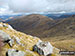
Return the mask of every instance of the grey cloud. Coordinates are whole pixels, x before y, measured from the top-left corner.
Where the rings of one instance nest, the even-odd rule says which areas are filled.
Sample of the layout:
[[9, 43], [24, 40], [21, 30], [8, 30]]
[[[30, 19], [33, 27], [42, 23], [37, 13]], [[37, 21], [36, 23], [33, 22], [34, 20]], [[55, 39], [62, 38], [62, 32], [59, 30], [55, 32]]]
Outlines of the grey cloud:
[[5, 5], [8, 4], [6, 5], [10, 8], [9, 9], [14, 11], [15, 12], [59, 12], [63, 11], [68, 12], [75, 12], [75, 0], [0, 0], [0, 5], [1, 7], [4, 3]]

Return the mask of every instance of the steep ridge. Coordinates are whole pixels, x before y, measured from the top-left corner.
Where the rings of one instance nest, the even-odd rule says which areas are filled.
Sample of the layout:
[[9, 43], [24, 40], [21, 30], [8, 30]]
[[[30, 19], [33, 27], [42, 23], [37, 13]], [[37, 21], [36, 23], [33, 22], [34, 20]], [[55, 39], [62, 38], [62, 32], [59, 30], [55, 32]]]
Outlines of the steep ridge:
[[[8, 56], [8, 54], [9, 54], [9, 56], [11, 55], [12, 56], [11, 54], [11, 52], [13, 55], [20, 56], [21, 55], [21, 56], [41, 56], [37, 52], [32, 51], [33, 50], [33, 47], [38, 41], [41, 41], [38, 37], [33, 37], [34, 36], [28, 35], [21, 32], [15, 30], [9, 25], [7, 23], [0, 23], [0, 36], [2, 36], [3, 37], [3, 42], [4, 42], [4, 44], [2, 48], [3, 50], [2, 50], [2, 54], [0, 54], [1, 56]], [[51, 56], [60, 56], [59, 52], [60, 50], [56, 48], [53, 48], [53, 54]], [[9, 44], [11, 44], [9, 45]], [[7, 54], [7, 53], [9, 53]], [[7, 52], [8, 51], [8, 52]], [[13, 51], [13, 52], [12, 52]]]

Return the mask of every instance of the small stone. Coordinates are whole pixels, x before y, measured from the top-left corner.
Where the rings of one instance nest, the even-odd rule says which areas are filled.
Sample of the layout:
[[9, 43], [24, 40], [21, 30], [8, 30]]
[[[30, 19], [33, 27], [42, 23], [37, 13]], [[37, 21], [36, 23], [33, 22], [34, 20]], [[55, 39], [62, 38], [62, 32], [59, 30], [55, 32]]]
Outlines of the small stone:
[[14, 42], [14, 40], [12, 39], [8, 42], [11, 47], [13, 46]]
[[13, 36], [16, 41], [17, 44], [21, 44], [20, 41], [21, 41], [18, 37], [14, 36]]

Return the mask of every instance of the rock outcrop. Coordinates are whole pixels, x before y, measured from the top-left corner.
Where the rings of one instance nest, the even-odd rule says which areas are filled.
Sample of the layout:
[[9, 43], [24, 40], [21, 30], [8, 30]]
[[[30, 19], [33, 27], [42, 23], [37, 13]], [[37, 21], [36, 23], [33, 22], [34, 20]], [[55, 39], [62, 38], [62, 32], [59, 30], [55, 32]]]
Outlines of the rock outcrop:
[[53, 46], [48, 42], [39, 42], [34, 46], [33, 50], [40, 54], [41, 55], [48, 56], [46, 55], [51, 55], [53, 52]]
[[9, 49], [6, 53], [6, 56], [24, 56], [25, 54], [25, 52], [13, 49]]
[[0, 31], [0, 37], [1, 35], [4, 42], [10, 40], [11, 38], [9, 35], [1, 30]]

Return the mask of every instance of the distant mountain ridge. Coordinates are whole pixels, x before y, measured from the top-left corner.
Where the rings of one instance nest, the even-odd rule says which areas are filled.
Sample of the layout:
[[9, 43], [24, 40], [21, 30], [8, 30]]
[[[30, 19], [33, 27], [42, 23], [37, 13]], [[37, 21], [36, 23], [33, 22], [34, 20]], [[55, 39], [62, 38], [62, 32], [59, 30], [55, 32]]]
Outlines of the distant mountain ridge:
[[11, 15], [7, 14], [5, 15], [0, 15], [0, 20], [1, 18], [0, 22], [4, 22], [9, 21], [13, 18], [15, 18], [23, 15], [19, 14], [15, 14], [17, 15], [13, 14], [15, 15], [9, 14]]
[[[55, 19], [54, 20], [67, 18], [73, 16], [71, 15], [75, 15], [75, 13], [71, 12], [73, 13], [58, 13], [54, 14], [50, 13], [41, 13], [43, 14], [39, 13], [39, 14], [45, 16], [47, 16], [49, 18]], [[21, 16], [25, 16], [33, 14], [32, 13], [19, 13], [15, 14], [10, 14], [0, 15], [0, 18], [3, 20], [0, 20], [0, 22], [3, 21], [4, 22], [12, 20], [13, 19], [9, 19], [12, 17], [15, 18]], [[34, 12], [33, 15], [34, 14], [35, 14]], [[37, 12], [36, 14], [38, 14]]]
[[43, 14], [44, 16], [48, 16], [49, 18], [58, 19], [62, 19], [70, 17], [73, 15], [75, 15], [75, 13], [59, 13], [57, 14]]

